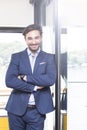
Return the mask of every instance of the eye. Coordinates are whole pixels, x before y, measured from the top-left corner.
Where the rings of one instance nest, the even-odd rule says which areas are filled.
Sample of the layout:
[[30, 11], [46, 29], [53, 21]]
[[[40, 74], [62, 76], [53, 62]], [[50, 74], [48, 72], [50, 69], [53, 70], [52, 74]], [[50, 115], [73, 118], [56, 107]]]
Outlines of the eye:
[[39, 39], [39, 36], [38, 36], [36, 37], [35, 38], [35, 39]]
[[32, 40], [32, 37], [29, 37], [26, 39], [31, 40]]

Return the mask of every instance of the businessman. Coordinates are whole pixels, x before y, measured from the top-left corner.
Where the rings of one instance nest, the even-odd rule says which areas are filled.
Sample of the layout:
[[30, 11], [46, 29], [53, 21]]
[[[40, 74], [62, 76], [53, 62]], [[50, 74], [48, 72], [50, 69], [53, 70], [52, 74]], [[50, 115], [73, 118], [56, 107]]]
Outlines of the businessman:
[[28, 26], [24, 29], [23, 34], [25, 41], [28, 47], [23, 51], [13, 54], [12, 55], [10, 63], [8, 69], [6, 73], [6, 79], [5, 77], [6, 86], [13, 89], [10, 96], [6, 106], [6, 110], [8, 111], [9, 129], [12, 130], [43, 130], [44, 128], [44, 122], [46, 117], [46, 113], [48, 113], [54, 110], [54, 108], [51, 94], [50, 87], [51, 86], [55, 83], [56, 78], [56, 74], [55, 59], [53, 54], [50, 54], [43, 51], [40, 48], [42, 41], [42, 30], [41, 26], [33, 24]]

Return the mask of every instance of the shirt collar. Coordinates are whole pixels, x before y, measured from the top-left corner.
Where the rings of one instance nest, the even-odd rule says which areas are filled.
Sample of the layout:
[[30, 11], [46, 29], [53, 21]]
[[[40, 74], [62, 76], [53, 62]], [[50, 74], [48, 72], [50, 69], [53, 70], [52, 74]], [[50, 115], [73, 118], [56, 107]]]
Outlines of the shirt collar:
[[[29, 48], [27, 48], [27, 52], [29, 56], [33, 54], [32, 53]], [[40, 47], [36, 52], [35, 56], [36, 55], [38, 55], [40, 51]]]

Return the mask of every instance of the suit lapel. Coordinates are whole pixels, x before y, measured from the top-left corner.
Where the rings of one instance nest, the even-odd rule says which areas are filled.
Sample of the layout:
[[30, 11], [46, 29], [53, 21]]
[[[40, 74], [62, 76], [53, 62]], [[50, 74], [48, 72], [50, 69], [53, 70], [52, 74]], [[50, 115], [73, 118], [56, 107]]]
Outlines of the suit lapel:
[[22, 55], [22, 62], [24, 65], [27, 72], [32, 73], [30, 62], [27, 52], [27, 50], [25, 50]]
[[[22, 64], [24, 65], [25, 69], [28, 73], [32, 74], [32, 71], [29, 58], [27, 52], [27, 50], [24, 50], [23, 54], [22, 52], [22, 58], [21, 56], [22, 60]], [[36, 72], [38, 69], [39, 64], [43, 61], [43, 57], [44, 57], [43, 51], [41, 51], [38, 55], [35, 62], [33, 73], [37, 73]]]
[[42, 50], [38, 55], [35, 62], [33, 73], [35, 73], [38, 69], [39, 63], [42, 61], [43, 57], [44, 56]]

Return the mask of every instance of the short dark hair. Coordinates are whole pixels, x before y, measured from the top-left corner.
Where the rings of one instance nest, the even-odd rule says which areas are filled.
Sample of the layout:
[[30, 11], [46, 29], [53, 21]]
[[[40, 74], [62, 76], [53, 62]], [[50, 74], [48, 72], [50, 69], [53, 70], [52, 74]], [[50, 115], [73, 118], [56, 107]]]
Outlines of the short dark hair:
[[34, 30], [38, 30], [40, 33], [41, 36], [42, 34], [42, 27], [40, 25], [34, 24], [30, 24], [32, 25], [28, 25], [27, 28], [26, 26], [23, 32], [23, 34], [25, 37], [27, 33]]

